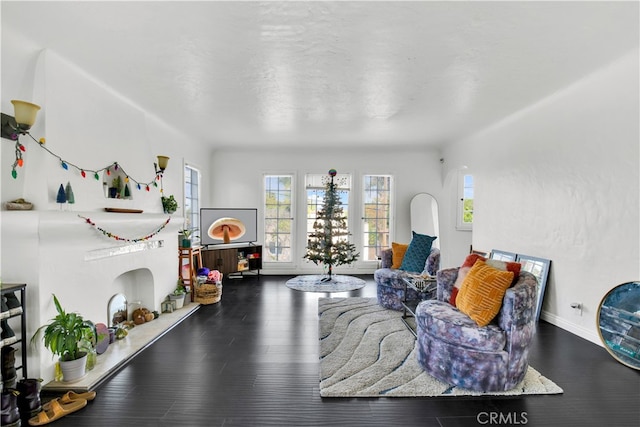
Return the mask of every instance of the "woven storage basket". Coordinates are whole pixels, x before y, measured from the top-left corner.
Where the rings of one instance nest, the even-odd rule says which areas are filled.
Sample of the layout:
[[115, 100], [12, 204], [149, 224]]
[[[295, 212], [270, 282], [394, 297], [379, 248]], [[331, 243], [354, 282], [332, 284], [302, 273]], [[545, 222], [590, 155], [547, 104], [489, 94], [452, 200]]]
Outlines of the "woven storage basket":
[[219, 302], [221, 300], [222, 290], [222, 284], [217, 285], [213, 283], [204, 283], [196, 286], [195, 293], [195, 302], [206, 305], [207, 304], [211, 304]]
[[5, 206], [7, 210], [30, 210], [33, 208], [33, 204], [31, 203], [26, 202], [24, 203], [6, 202]]

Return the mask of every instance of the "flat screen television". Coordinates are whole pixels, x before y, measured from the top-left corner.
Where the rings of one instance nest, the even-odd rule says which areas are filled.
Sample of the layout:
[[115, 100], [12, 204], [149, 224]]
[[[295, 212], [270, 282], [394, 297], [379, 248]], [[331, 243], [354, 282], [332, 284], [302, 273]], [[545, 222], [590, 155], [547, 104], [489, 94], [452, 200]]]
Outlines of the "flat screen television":
[[[208, 245], [248, 243], [253, 243], [257, 241], [257, 208], [201, 208], [200, 213], [200, 229], [201, 245]], [[225, 243], [225, 233], [228, 237], [229, 241]]]

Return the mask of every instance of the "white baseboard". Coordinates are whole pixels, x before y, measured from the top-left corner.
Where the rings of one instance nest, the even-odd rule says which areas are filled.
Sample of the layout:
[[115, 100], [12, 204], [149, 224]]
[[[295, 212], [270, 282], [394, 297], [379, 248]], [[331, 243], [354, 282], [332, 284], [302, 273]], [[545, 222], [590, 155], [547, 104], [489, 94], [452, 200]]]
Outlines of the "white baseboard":
[[568, 321], [567, 320], [556, 315], [543, 310], [541, 314], [541, 318], [546, 321], [552, 324], [576, 335], [593, 343], [603, 347], [603, 345], [598, 334], [594, 331], [586, 328], [580, 325], [577, 325]]

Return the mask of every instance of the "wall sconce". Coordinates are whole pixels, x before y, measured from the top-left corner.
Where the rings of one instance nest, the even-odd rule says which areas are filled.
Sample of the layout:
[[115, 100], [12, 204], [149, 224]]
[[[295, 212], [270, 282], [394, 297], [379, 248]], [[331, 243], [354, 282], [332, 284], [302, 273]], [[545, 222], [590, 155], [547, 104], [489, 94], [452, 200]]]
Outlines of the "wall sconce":
[[17, 100], [12, 100], [11, 102], [14, 107], [14, 117], [1, 113], [1, 137], [13, 140], [17, 140], [19, 134], [23, 135], [28, 134], [28, 130], [32, 127], [35, 122], [37, 113], [41, 107], [35, 104], [29, 102]]
[[168, 164], [169, 158], [170, 157], [158, 155], [160, 156], [157, 156], [158, 161], [155, 167], [156, 167], [156, 173], [163, 173], [166, 168]]
[[154, 165], [156, 176], [160, 181], [160, 190], [162, 194], [163, 192], [163, 184], [162, 177], [163, 179], [163, 174], [168, 165], [169, 157], [160, 155], [158, 155], [157, 158], [157, 163], [154, 163]]

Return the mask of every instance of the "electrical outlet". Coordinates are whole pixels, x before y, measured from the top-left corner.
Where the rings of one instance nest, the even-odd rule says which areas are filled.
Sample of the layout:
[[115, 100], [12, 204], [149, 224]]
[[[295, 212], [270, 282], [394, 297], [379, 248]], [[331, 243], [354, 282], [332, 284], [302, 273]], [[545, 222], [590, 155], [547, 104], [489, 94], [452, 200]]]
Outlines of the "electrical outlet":
[[569, 305], [571, 305], [571, 307], [574, 311], [574, 312], [580, 316], [582, 316], [582, 308], [583, 306], [581, 302], [573, 302]]

